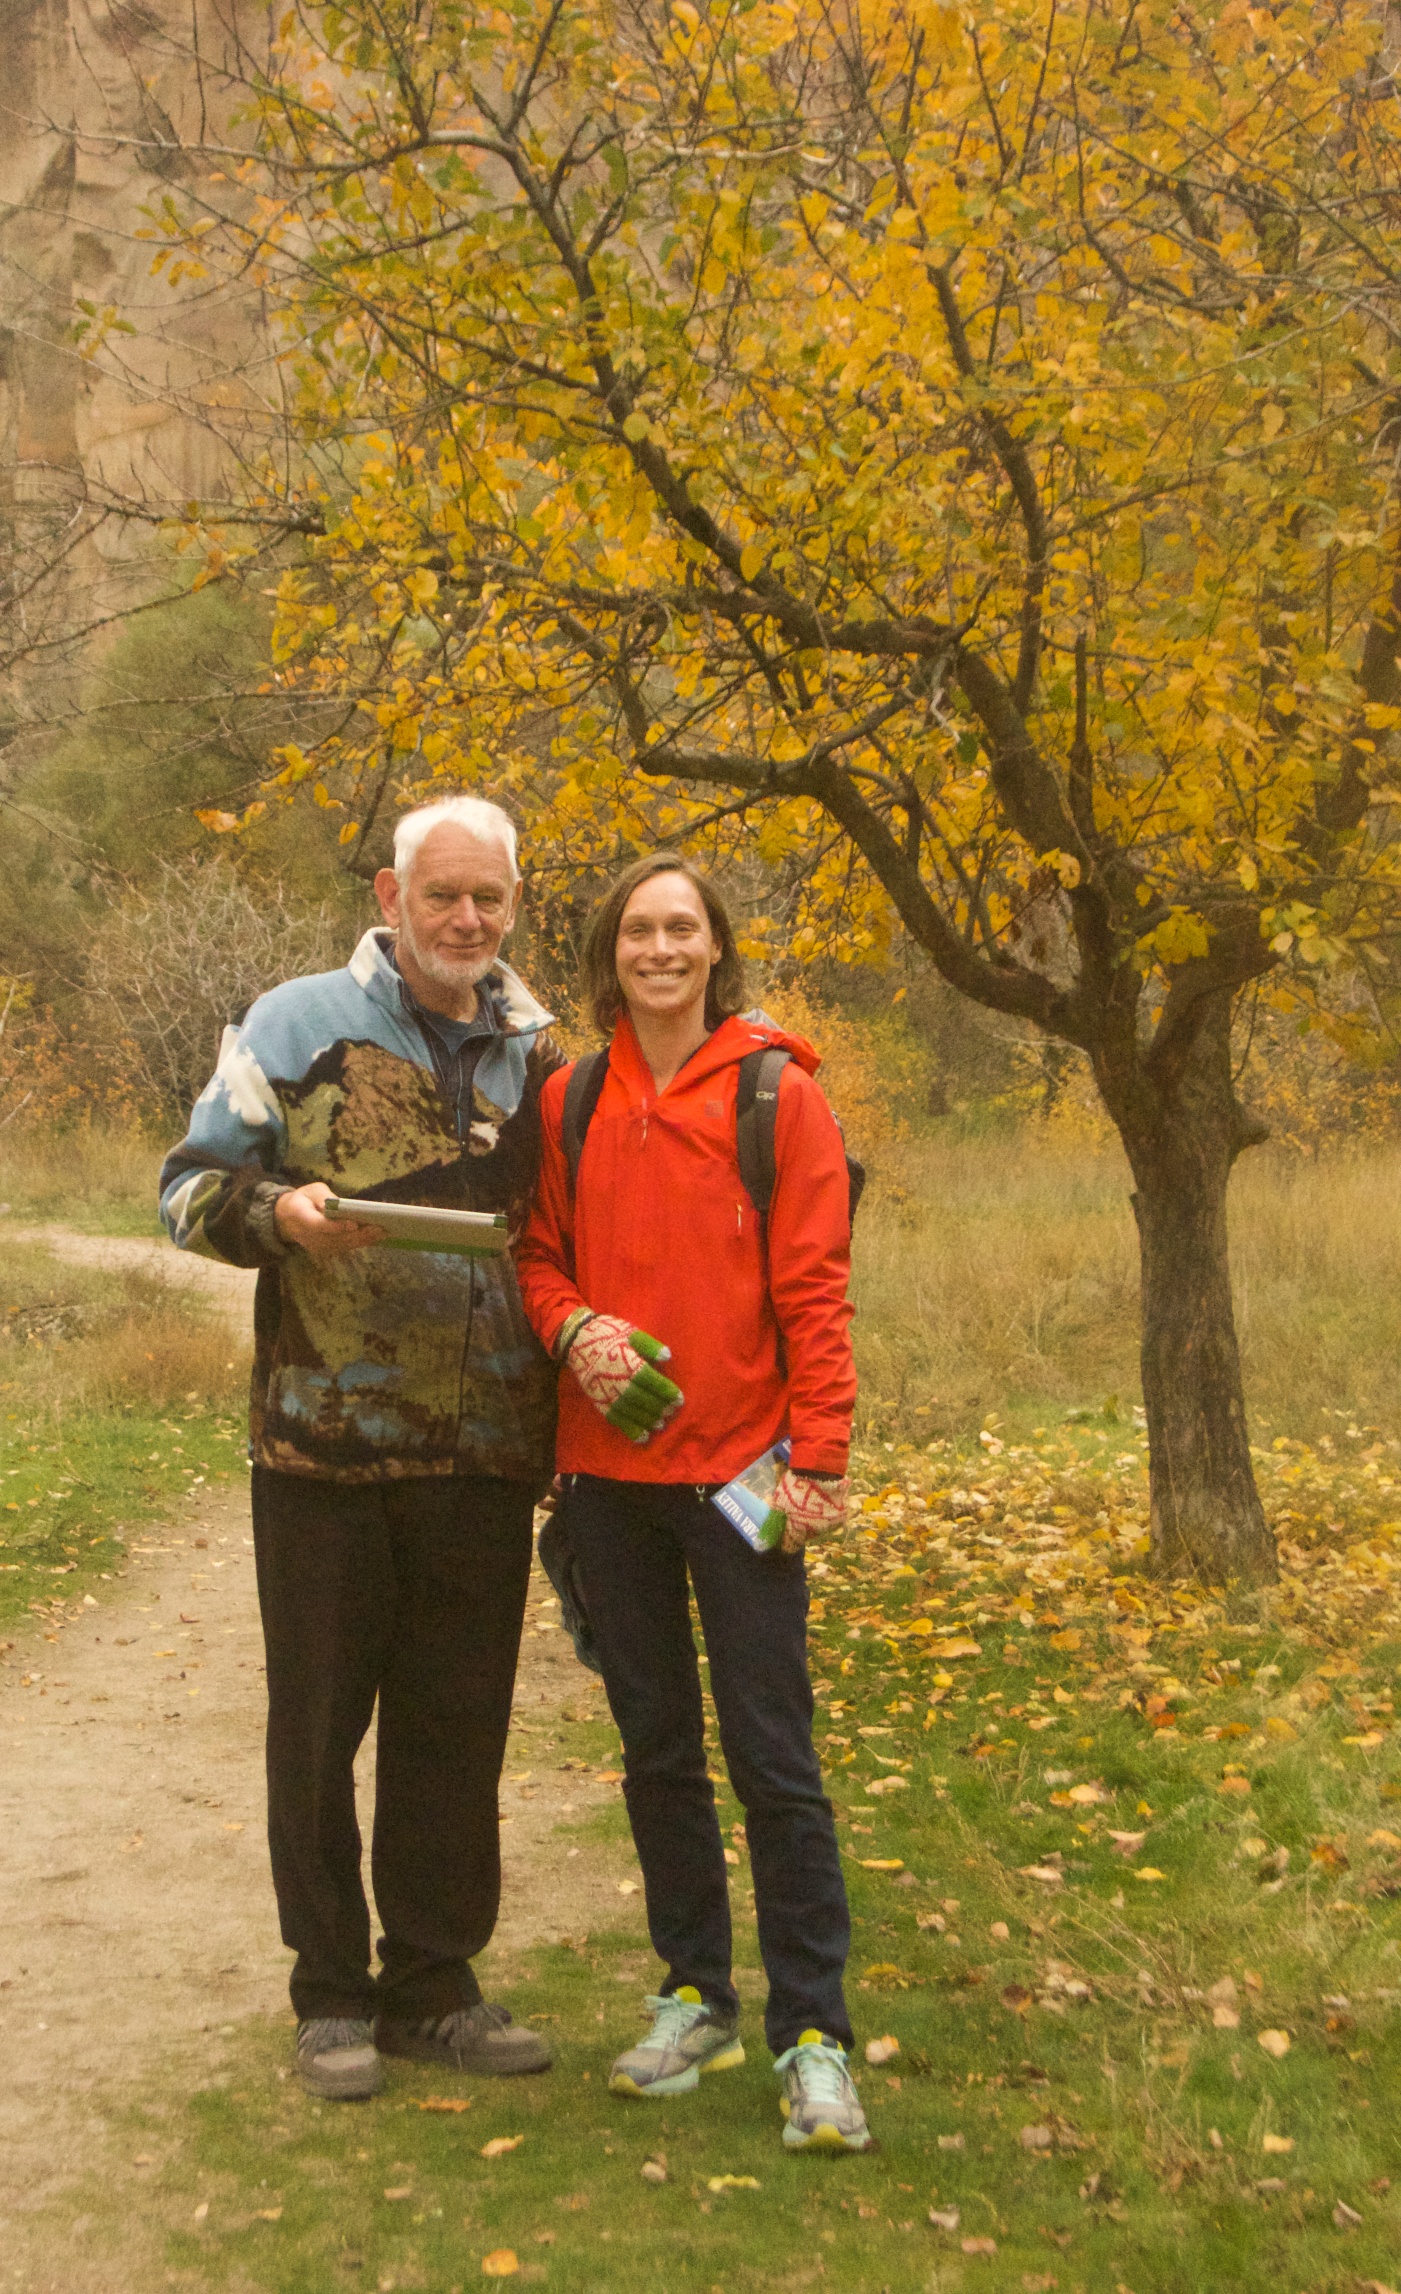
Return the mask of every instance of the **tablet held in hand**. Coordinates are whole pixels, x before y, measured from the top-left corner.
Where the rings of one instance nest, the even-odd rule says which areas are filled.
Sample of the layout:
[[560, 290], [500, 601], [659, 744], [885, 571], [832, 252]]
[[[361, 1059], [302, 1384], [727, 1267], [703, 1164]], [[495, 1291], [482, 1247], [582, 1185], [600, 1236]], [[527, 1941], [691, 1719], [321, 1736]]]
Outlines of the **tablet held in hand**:
[[383, 1230], [383, 1247], [441, 1253], [470, 1254], [497, 1254], [509, 1248], [508, 1220], [501, 1214], [457, 1211], [438, 1207], [329, 1196], [321, 1206], [325, 1218], [371, 1224]]

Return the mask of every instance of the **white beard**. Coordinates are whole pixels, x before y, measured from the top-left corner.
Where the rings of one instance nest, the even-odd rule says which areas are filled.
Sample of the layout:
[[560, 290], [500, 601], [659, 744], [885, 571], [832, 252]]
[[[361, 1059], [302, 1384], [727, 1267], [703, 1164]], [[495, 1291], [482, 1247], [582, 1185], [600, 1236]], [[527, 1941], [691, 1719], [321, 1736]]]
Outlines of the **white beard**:
[[396, 938], [425, 976], [436, 984], [457, 992], [476, 987], [497, 960], [494, 952], [474, 958], [453, 960], [423, 948], [417, 940], [405, 914], [402, 910]]

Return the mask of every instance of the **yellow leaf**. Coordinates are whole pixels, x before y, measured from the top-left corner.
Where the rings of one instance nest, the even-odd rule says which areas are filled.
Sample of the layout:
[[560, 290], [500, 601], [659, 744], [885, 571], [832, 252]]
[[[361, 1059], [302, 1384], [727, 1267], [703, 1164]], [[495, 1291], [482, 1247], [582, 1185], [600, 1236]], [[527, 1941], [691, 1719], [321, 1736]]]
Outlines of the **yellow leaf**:
[[1348, 1745], [1366, 1749], [1371, 1749], [1382, 1744], [1385, 1740], [1383, 1732], [1374, 1730], [1358, 1734], [1345, 1736], [1343, 1742]]
[[752, 542], [745, 546], [741, 553], [740, 568], [743, 579], [747, 582], [752, 582], [762, 569], [765, 561], [765, 551], [759, 544]]
[[931, 1643], [927, 1655], [945, 1662], [971, 1656], [981, 1656], [982, 1645], [970, 1639], [962, 1638], [945, 1638]]
[[486, 2159], [495, 2159], [511, 2152], [520, 2147], [525, 2139], [523, 2135], [493, 2138], [481, 2147], [480, 2155]]
[[1369, 1847], [1381, 1847], [1393, 1850], [1401, 1850], [1401, 1836], [1385, 1828], [1378, 1828], [1368, 1835], [1366, 1843]]
[[1134, 1873], [1134, 1877], [1139, 1881], [1152, 1883], [1165, 1881], [1167, 1875], [1157, 1867], [1138, 1867]]
[[1291, 2049], [1291, 2036], [1287, 2030], [1276, 2028], [1261, 2030], [1257, 2035], [1257, 2042], [1264, 2051], [1276, 2059], [1282, 2059]]
[[1286, 1742], [1298, 1741], [1299, 1732], [1289, 1721], [1281, 1716], [1270, 1716], [1265, 1723], [1265, 1734], [1279, 1741]]
[[1262, 2150], [1266, 2153], [1274, 2155], [1289, 2155], [1295, 2147], [1294, 2139], [1267, 2132], [1262, 2137]]
[[507, 2248], [500, 2248], [490, 2252], [483, 2257], [481, 2265], [482, 2274], [489, 2277], [504, 2277], [517, 2274], [521, 2268], [515, 2250]]
[[1079, 1629], [1069, 1628], [1052, 1634], [1049, 1638], [1049, 1645], [1056, 1649], [1071, 1652], [1078, 1650], [1083, 1643], [1083, 1634]]
[[755, 2177], [747, 2175], [737, 2176], [729, 2173], [708, 2178], [707, 2187], [710, 2192], [716, 2194], [729, 2190], [759, 2190], [762, 2186]]

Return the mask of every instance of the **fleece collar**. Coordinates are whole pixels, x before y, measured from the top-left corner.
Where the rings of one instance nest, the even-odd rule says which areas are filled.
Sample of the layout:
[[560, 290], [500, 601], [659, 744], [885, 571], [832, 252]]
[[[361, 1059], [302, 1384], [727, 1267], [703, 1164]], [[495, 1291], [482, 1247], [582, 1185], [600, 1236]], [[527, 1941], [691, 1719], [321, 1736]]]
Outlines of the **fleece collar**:
[[[377, 926], [365, 931], [347, 967], [358, 984], [372, 1000], [397, 1014], [402, 1010], [400, 995], [402, 977], [389, 957], [395, 939], [391, 928]], [[505, 1038], [533, 1037], [552, 1024], [552, 1015], [539, 1004], [513, 969], [498, 957], [484, 978], [492, 987]]]

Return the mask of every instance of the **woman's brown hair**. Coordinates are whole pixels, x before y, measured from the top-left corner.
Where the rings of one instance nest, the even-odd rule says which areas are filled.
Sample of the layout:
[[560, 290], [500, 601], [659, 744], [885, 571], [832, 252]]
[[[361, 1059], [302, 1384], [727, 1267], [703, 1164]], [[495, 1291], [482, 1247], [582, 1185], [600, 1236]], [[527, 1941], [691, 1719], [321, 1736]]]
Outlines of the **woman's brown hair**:
[[625, 1007], [616, 969], [616, 949], [623, 916], [633, 892], [653, 877], [668, 873], [681, 874], [697, 891], [721, 954], [710, 975], [704, 1008], [707, 1027], [713, 1030], [723, 1019], [740, 1011], [746, 1002], [744, 971], [729, 914], [717, 890], [706, 876], [681, 854], [664, 850], [635, 860], [615, 879], [590, 919], [582, 954], [581, 985], [583, 996], [601, 1033], [610, 1037]]

